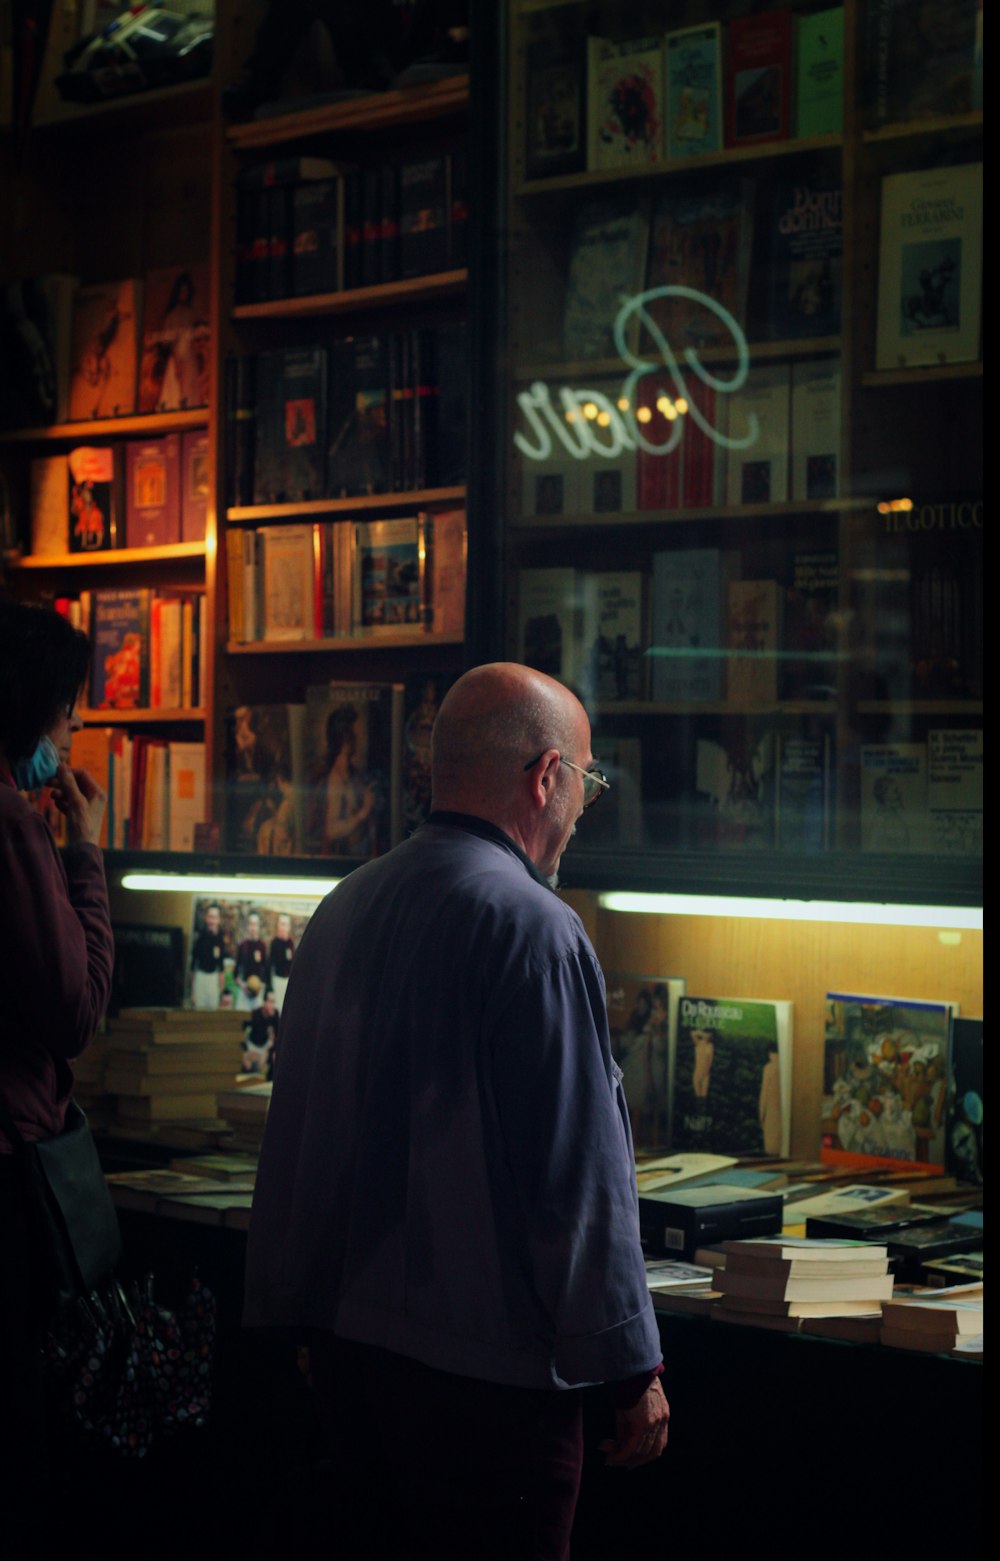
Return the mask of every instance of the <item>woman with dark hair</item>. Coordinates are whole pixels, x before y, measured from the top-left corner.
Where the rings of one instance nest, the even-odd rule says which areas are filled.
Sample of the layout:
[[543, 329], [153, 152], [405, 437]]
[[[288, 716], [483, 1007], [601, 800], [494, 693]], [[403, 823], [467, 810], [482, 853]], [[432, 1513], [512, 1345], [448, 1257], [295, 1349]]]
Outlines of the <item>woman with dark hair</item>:
[[[0, 599], [0, 940], [6, 969], [4, 1025], [0, 1031], [0, 1099], [23, 1141], [36, 1142], [60, 1134], [74, 1081], [70, 1061], [91, 1043], [106, 1006], [111, 982], [113, 947], [107, 890], [99, 838], [107, 797], [90, 775], [69, 765], [72, 735], [82, 724], [74, 708], [90, 663], [88, 639], [54, 611]], [[33, 1289], [33, 1239], [19, 1153], [0, 1128], [0, 1506], [8, 1539], [19, 1515], [40, 1525], [38, 1502], [48, 1483], [39, 1341], [40, 1298]], [[56, 805], [66, 819], [68, 846], [60, 854], [46, 820], [21, 793], [50, 785]]]
[[370, 856], [375, 854], [374, 816], [375, 796], [373, 787], [359, 771], [356, 763], [358, 712], [355, 705], [336, 706], [329, 714], [326, 725], [326, 748], [325, 779], [322, 784], [322, 846], [324, 851], [332, 854]]

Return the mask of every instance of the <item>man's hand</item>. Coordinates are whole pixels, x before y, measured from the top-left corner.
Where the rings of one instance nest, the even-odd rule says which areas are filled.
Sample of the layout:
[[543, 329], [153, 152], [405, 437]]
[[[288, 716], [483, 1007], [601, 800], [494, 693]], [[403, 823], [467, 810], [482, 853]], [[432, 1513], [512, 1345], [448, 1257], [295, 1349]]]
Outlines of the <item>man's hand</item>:
[[72, 770], [69, 766], [61, 764], [52, 787], [54, 802], [66, 818], [68, 838], [71, 843], [99, 843], [107, 799], [106, 793], [86, 771], [81, 769]]
[[637, 1468], [658, 1458], [667, 1446], [670, 1410], [658, 1377], [656, 1377], [633, 1408], [616, 1412], [616, 1438], [599, 1443], [600, 1449], [608, 1454], [605, 1461], [607, 1467]]

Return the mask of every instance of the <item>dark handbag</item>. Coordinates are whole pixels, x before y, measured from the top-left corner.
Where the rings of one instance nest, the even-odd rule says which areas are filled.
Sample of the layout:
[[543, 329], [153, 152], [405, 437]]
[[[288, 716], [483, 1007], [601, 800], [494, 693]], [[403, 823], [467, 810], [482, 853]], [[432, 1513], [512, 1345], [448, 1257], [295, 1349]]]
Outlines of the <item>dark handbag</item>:
[[42, 1302], [54, 1311], [66, 1308], [105, 1284], [121, 1257], [121, 1242], [117, 1215], [86, 1117], [73, 1100], [69, 1102], [63, 1131], [57, 1137], [33, 1143], [24, 1140], [11, 1119], [4, 1101], [0, 1097], [0, 1124], [22, 1166], [32, 1234], [37, 1258]]

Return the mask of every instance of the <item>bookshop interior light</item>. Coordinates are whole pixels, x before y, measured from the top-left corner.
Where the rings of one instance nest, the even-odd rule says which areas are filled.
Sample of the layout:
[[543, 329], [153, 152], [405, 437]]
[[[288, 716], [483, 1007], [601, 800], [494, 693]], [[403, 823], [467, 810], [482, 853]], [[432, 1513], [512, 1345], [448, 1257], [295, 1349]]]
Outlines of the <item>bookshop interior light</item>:
[[742, 918], [808, 921], [831, 923], [922, 927], [957, 930], [983, 930], [983, 908], [769, 899], [761, 899], [726, 896], [667, 894], [616, 891], [600, 894], [598, 901], [600, 908], [620, 912], [698, 916], [734, 916]]
[[148, 872], [129, 872], [122, 877], [122, 887], [129, 890], [227, 896], [244, 899], [262, 897], [300, 897], [319, 900], [338, 885], [339, 879], [260, 877], [213, 874], [175, 874]]

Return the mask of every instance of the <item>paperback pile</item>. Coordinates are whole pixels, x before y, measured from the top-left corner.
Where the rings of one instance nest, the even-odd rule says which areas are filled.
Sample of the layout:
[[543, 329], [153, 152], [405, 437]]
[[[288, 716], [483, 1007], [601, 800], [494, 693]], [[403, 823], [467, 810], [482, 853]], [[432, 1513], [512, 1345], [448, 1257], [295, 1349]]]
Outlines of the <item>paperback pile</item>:
[[725, 1265], [715, 1273], [714, 1284], [721, 1293], [720, 1313], [727, 1319], [773, 1326], [773, 1320], [878, 1314], [882, 1303], [892, 1297], [893, 1285], [886, 1248], [869, 1243], [844, 1240], [781, 1236], [724, 1242]]
[[220, 1117], [228, 1123], [231, 1129], [231, 1134], [227, 1142], [229, 1148], [239, 1152], [254, 1155], [259, 1154], [272, 1091], [271, 1081], [224, 1090], [218, 1097], [218, 1110]]
[[130, 1008], [108, 1022], [103, 1088], [114, 1100], [113, 1127], [127, 1130], [160, 1128], [164, 1123], [217, 1118], [216, 1102], [219, 1091], [231, 1087], [239, 1069], [242, 1016], [232, 1011]]
[[904, 1299], [888, 1301], [882, 1307], [881, 1343], [890, 1346], [938, 1353], [955, 1351], [965, 1354], [982, 1355], [984, 1287], [980, 1282], [913, 1294]]
[[655, 1311], [703, 1314], [710, 1309], [721, 1299], [714, 1285], [714, 1269], [708, 1266], [672, 1259], [647, 1259], [645, 1263], [646, 1276]]

